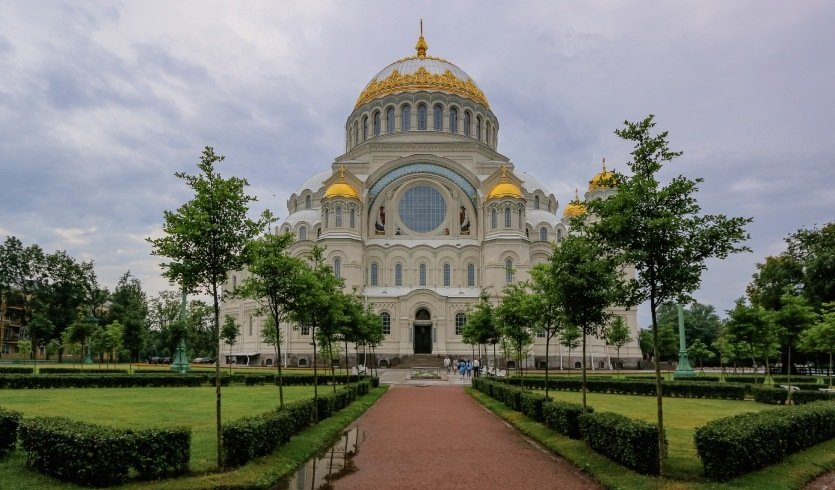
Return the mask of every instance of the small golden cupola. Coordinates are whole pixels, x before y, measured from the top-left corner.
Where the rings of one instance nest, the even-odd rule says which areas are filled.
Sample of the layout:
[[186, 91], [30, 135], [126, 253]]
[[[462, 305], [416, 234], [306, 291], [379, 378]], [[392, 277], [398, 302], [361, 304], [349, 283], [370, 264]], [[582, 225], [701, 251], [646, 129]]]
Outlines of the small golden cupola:
[[329, 187], [322, 198], [334, 198], [338, 197], [355, 199], [359, 199], [359, 194], [352, 186], [345, 181], [345, 174], [344, 165], [340, 169], [340, 179]]
[[579, 194], [577, 189], [575, 189], [575, 198], [571, 201], [569, 203], [564, 210], [563, 217], [569, 219], [578, 217], [584, 215], [586, 212], [586, 208], [581, 202], [579, 198]]
[[502, 165], [501, 170], [502, 176], [500, 181], [490, 191], [487, 196], [487, 200], [499, 198], [522, 198], [523, 196], [520, 188], [509, 180], [507, 176], [507, 171], [504, 165]]
[[611, 171], [607, 170], [605, 157], [603, 158], [602, 165], [602, 171], [595, 175], [589, 182], [588, 192], [600, 189], [610, 189], [614, 187], [615, 174]]

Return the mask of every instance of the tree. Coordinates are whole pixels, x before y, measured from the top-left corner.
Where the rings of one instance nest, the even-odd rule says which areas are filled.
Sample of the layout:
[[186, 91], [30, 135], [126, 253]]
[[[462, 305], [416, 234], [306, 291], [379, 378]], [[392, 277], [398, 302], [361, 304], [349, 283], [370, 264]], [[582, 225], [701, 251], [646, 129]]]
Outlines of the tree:
[[618, 372], [620, 367], [620, 357], [619, 353], [620, 349], [633, 340], [631, 337], [629, 328], [623, 318], [617, 315], [612, 322], [606, 333], [605, 340], [607, 345], [614, 346], [616, 349]]
[[220, 338], [225, 344], [229, 345], [229, 360], [228, 360], [230, 375], [232, 372], [232, 349], [237, 340], [240, 335], [240, 329], [234, 317], [230, 315], [226, 315], [220, 333]]
[[252, 275], [243, 281], [239, 289], [235, 292], [235, 296], [251, 298], [258, 303], [257, 315], [265, 316], [268, 320], [262, 328], [262, 332], [266, 330], [273, 330], [269, 334], [270, 338], [275, 340], [276, 362], [279, 390], [279, 406], [284, 407], [282, 366], [280, 361], [281, 351], [281, 343], [280, 324], [286, 320], [294, 304], [303, 293], [300, 289], [301, 283], [298, 279], [305, 265], [301, 260], [287, 255], [287, 247], [294, 241], [294, 236], [290, 233], [278, 235], [270, 233], [249, 243], [247, 247], [247, 268]]
[[[248, 185], [247, 180], [234, 177], [225, 179], [215, 171], [215, 164], [222, 162], [225, 157], [215, 154], [213, 149], [207, 146], [203, 150], [197, 176], [181, 172], [175, 173], [194, 193], [194, 198], [184, 204], [176, 211], [164, 211], [163, 238], [147, 238], [152, 245], [152, 254], [171, 259], [161, 264], [165, 276], [178, 282], [186, 292], [200, 291], [211, 296], [213, 312], [213, 342], [219, 346], [221, 284], [226, 280], [228, 271], [240, 270], [245, 264], [243, 250], [250, 240], [259, 234], [266, 224], [266, 219], [253, 220], [247, 217], [250, 203], [257, 200], [243, 191]], [[220, 368], [219, 355], [215, 363], [217, 463], [219, 468], [223, 466]]]
[[104, 335], [106, 352], [108, 353], [110, 362], [114, 362], [118, 360], [115, 354], [123, 349], [124, 345], [123, 340], [125, 327], [117, 321], [114, 321], [104, 328]]
[[691, 344], [687, 349], [688, 355], [692, 359], [696, 360], [703, 373], [704, 369], [703, 361], [712, 359], [717, 355], [711, 350], [708, 347], [702, 340], [697, 338]]
[[537, 328], [545, 334], [546, 343], [545, 358], [545, 396], [549, 397], [550, 346], [551, 340], [564, 328], [565, 318], [563, 306], [554, 299], [558, 293], [556, 289], [556, 285], [547, 264], [539, 264], [531, 271], [533, 295], [535, 320]]
[[824, 225], [820, 228], [806, 229], [800, 229], [786, 239], [787, 245], [786, 255], [792, 257], [801, 264], [802, 274], [802, 286], [803, 294], [810, 304], [818, 308], [825, 303], [835, 301], [835, 222]]
[[148, 335], [148, 308], [147, 299], [140, 280], [127, 271], [120, 278], [116, 287], [110, 297], [110, 303], [106, 317], [106, 322], [111, 323], [115, 321], [120, 323], [123, 327], [123, 337], [121, 341], [123, 345], [130, 353], [130, 362], [137, 362], [140, 358], [140, 353], [144, 346]]
[[[749, 249], [737, 244], [748, 237], [744, 227], [751, 219], [728, 218], [723, 215], [703, 215], [694, 195], [703, 179], [690, 179], [683, 176], [674, 177], [667, 185], [661, 186], [657, 177], [663, 166], [682, 154], [669, 148], [666, 131], [653, 136], [654, 116], [650, 115], [638, 123], [626, 121], [624, 129], [614, 131], [622, 139], [633, 142], [632, 160], [628, 163], [632, 176], [617, 174], [610, 182], [618, 191], [606, 200], [592, 200], [586, 203], [589, 214], [595, 217], [587, 226], [590, 239], [605, 248], [607, 255], [618, 260], [622, 268], [634, 267], [636, 274], [629, 282], [628, 292], [621, 301], [628, 307], [647, 302], [650, 308], [654, 345], [658, 345], [657, 307], [668, 301], [683, 301], [699, 287], [701, 274], [708, 258], [726, 258], [729, 254]], [[663, 420], [662, 382], [660, 365], [655, 362], [658, 435], [660, 471], [663, 477], [666, 448]]]
[[480, 300], [473, 309], [467, 312], [465, 323], [462, 333], [462, 338], [467, 343], [476, 344], [493, 345], [493, 365], [496, 366], [496, 345], [500, 341], [502, 334], [500, 327], [496, 319], [496, 313], [487, 293], [483, 290], [480, 295]]
[[[715, 308], [711, 305], [707, 305], [694, 301], [683, 308], [686, 342], [691, 343], [698, 339], [708, 346], [714, 342], [719, 334], [721, 326], [721, 320], [715, 312]], [[672, 336], [670, 343], [673, 350], [671, 359], [677, 359], [679, 346], [678, 323], [678, 311], [675, 303], [669, 302], [659, 305], [658, 314], [659, 329], [668, 329]], [[670, 358], [662, 353], [661, 358], [666, 359]]]
[[27, 339], [22, 339], [18, 341], [18, 353], [21, 359], [34, 359], [32, 352], [33, 348], [32, 342]]
[[[566, 324], [560, 335], [560, 344], [568, 349], [569, 369], [569, 373], [572, 367], [571, 364], [571, 351], [579, 347], [582, 340], [582, 332], [578, 327], [572, 324]], [[585, 359], [583, 359], [583, 363], [585, 363]]]
[[805, 350], [811, 352], [823, 352], [828, 353], [829, 357], [828, 375], [829, 383], [829, 388], [832, 389], [833, 383], [833, 352], [835, 352], [835, 302], [824, 303], [822, 313], [817, 323], [810, 328], [802, 332], [800, 339], [800, 347]]
[[[771, 313], [773, 322], [779, 327], [778, 333], [782, 346], [786, 347], [787, 357], [787, 365], [784, 372], [788, 373], [788, 384], [791, 385], [791, 375], [793, 371], [792, 351], [795, 347], [803, 331], [814, 323], [817, 319], [817, 315], [813, 309], [803, 297], [785, 293], [781, 298], [781, 308]], [[792, 400], [792, 393], [790, 389], [788, 399]]]
[[496, 310], [496, 314], [503, 336], [508, 339], [515, 355], [517, 372], [521, 375], [523, 353], [533, 342], [532, 330], [536, 322], [534, 309], [535, 305], [525, 283], [518, 283], [505, 286], [502, 296], [502, 301]]
[[[47, 282], [46, 257], [42, 249], [37, 244], [24, 247], [21, 241], [15, 237], [9, 235], [0, 247], [0, 317], [5, 318], [7, 305], [11, 301], [22, 306], [23, 311], [22, 324], [27, 327], [38, 303], [40, 295]], [[4, 329], [0, 328], [0, 344], [3, 343]]]
[[757, 356], [762, 358], [766, 368], [766, 378], [770, 372], [768, 359], [777, 353], [779, 330], [771, 320], [769, 313], [762, 307], [757, 305], [747, 305], [744, 299], [740, 298], [733, 309], [728, 311], [727, 332], [732, 338], [734, 343], [740, 343], [746, 346], [746, 350], [751, 359], [754, 370], [756, 384], [756, 376]]
[[555, 247], [549, 263], [550, 287], [551, 296], [546, 301], [554, 304], [564, 317], [566, 322], [578, 328], [581, 333], [582, 343], [582, 377], [583, 407], [586, 407], [587, 385], [586, 387], [587, 367], [586, 356], [588, 335], [601, 336], [611, 315], [608, 310], [615, 297], [615, 293], [620, 283], [620, 275], [617, 269], [617, 263], [611, 257], [606, 255], [602, 247], [582, 234], [569, 236]]

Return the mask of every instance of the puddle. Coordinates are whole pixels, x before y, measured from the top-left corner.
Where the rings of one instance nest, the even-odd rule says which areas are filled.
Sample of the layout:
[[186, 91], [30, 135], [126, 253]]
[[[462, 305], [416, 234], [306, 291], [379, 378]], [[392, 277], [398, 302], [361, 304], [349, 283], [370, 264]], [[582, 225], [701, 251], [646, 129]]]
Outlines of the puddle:
[[366, 431], [358, 428], [354, 428], [347, 431], [328, 449], [323, 453], [309, 460], [297, 469], [294, 475], [275, 486], [273, 490], [328, 490], [333, 488], [332, 483], [340, 478], [357, 470], [352, 460], [366, 436]]

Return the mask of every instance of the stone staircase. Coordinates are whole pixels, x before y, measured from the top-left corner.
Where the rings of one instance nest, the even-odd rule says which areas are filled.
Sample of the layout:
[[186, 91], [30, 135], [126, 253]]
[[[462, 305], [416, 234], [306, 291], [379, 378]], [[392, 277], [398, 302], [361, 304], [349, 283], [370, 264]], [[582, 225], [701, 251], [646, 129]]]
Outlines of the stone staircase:
[[392, 366], [398, 369], [409, 369], [413, 367], [443, 367], [443, 356], [432, 354], [415, 354], [411, 355], [404, 355], [400, 357], [400, 363], [396, 366]]

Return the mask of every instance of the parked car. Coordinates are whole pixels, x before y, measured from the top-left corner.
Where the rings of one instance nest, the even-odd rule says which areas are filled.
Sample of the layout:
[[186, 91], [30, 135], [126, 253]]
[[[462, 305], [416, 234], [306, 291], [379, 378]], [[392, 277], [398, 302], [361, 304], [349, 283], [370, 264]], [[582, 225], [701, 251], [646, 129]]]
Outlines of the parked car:
[[163, 364], [171, 364], [172, 360], [171, 357], [163, 357], [161, 358], [160, 359], [160, 363]]
[[197, 364], [213, 364], [215, 363], [215, 359], [210, 357], [198, 357], [193, 359], [192, 363]]
[[162, 358], [154, 356], [156, 357], [151, 357], [148, 359], [148, 363], [151, 364], [159, 364], [161, 363], [161, 359]]

